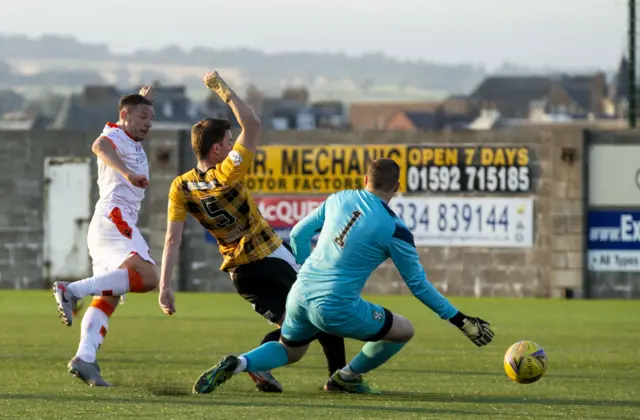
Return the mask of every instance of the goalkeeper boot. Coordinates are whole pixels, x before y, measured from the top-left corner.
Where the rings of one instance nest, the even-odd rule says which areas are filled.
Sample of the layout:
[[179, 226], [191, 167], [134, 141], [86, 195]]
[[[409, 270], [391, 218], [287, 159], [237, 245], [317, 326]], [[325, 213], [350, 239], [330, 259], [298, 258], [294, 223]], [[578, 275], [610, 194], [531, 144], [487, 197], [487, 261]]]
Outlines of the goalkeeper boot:
[[337, 392], [344, 392], [360, 394], [380, 394], [380, 392], [371, 385], [360, 375], [355, 379], [347, 381], [340, 376], [337, 370], [328, 380], [324, 387], [324, 391]]
[[112, 385], [104, 380], [101, 375], [100, 368], [97, 362], [90, 363], [83, 360], [78, 357], [73, 357], [68, 364], [69, 372], [74, 376], [80, 379], [88, 385], [90, 386], [103, 387], [110, 387]]
[[199, 378], [196, 381], [193, 388], [193, 392], [197, 394], [206, 394], [213, 391], [232, 377], [239, 363], [239, 360], [236, 356], [230, 355], [225, 357], [217, 364], [201, 374]]
[[280, 393], [284, 391], [282, 386], [269, 371], [264, 371], [262, 372], [248, 372], [249, 375], [255, 383], [257, 389], [262, 392], [273, 393]]
[[52, 288], [54, 297], [57, 303], [59, 316], [64, 324], [68, 326], [72, 326], [73, 315], [76, 310], [77, 300], [67, 288], [69, 283], [61, 281], [59, 282], [54, 282]]

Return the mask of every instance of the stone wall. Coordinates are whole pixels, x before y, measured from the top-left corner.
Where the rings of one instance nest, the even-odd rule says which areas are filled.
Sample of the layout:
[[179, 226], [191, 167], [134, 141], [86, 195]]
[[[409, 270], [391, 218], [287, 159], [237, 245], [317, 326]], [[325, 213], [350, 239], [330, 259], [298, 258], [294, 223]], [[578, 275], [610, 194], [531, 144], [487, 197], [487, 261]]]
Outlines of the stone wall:
[[[334, 133], [330, 132], [286, 133], [273, 133], [264, 139], [264, 144], [403, 144], [464, 145], [503, 145], [528, 146], [532, 150], [534, 170], [535, 221], [533, 249], [500, 249], [451, 247], [447, 248], [420, 248], [420, 254], [429, 278], [442, 291], [452, 295], [491, 296], [562, 296], [566, 287], [580, 291], [582, 284], [582, 166], [583, 130], [575, 127], [558, 128], [520, 127], [519, 128], [485, 132], [449, 132], [427, 133], [392, 132]], [[409, 293], [390, 260], [375, 273], [368, 285], [367, 291], [378, 293]], [[573, 165], [561, 160], [562, 148], [574, 148], [577, 154]]]
[[[535, 246], [531, 249], [445, 248], [420, 248], [420, 254], [430, 280], [449, 295], [560, 297], [567, 288], [581, 292], [583, 273], [583, 212], [582, 163], [584, 132], [581, 127], [523, 127], [486, 132], [426, 133], [396, 132], [342, 132], [322, 131], [300, 132], [268, 132], [263, 135], [263, 144], [299, 145], [358, 144], [508, 145], [527, 146], [532, 149], [532, 162], [536, 168], [533, 192], [535, 199]], [[46, 156], [91, 156], [90, 146], [96, 133], [52, 131], [0, 131], [0, 167], [6, 175], [0, 183], [0, 288], [40, 288], [48, 285], [42, 274], [42, 219], [43, 161]], [[140, 228], [149, 242], [153, 257], [160, 262], [166, 223], [167, 193], [171, 182], [176, 175], [192, 168], [195, 163], [187, 132], [157, 131], [145, 144], [151, 168], [151, 182], [140, 219]], [[218, 291], [233, 291], [227, 275], [219, 271], [221, 259], [216, 246], [206, 242], [203, 229], [189, 218], [185, 231], [179, 265], [174, 276], [176, 284], [185, 290]], [[385, 263], [373, 276], [367, 288], [368, 293], [409, 293], [391, 262]], [[565, 157], [570, 150], [574, 152], [574, 162], [563, 160], [563, 149]]]
[[[0, 200], [0, 286], [6, 288], [40, 288], [46, 286], [42, 272], [43, 217], [44, 159], [48, 156], [87, 156], [91, 154], [91, 144], [93, 140], [83, 132], [57, 131], [0, 131]], [[98, 195], [94, 186], [94, 199]]]

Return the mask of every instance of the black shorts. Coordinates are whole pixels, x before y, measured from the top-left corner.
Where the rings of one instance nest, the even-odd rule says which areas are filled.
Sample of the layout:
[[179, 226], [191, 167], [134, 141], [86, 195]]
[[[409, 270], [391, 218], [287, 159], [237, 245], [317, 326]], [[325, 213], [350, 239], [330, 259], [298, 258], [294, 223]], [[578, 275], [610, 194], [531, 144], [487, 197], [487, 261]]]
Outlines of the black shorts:
[[280, 323], [284, 316], [287, 296], [297, 277], [297, 272], [287, 261], [274, 257], [268, 257], [261, 260], [236, 267], [231, 276], [234, 285], [239, 295], [252, 304], [255, 311], [271, 322]]

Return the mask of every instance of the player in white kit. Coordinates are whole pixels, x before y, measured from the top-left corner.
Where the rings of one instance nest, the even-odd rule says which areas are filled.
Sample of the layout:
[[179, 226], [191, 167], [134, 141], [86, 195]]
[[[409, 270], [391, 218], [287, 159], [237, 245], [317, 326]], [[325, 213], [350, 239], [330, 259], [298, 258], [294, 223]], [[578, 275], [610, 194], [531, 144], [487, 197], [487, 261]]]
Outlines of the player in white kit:
[[87, 242], [93, 265], [93, 277], [73, 282], [54, 282], [53, 293], [58, 306], [58, 312], [64, 324], [71, 327], [77, 302], [87, 296], [95, 296], [82, 318], [80, 343], [76, 354], [68, 364], [69, 371], [90, 386], [111, 386], [102, 377], [96, 359], [96, 354], [107, 332], [109, 319], [118, 304], [120, 296], [128, 292], [141, 293], [152, 291], [157, 287], [159, 280], [149, 248], [137, 227], [138, 213], [148, 185], [149, 171], [147, 158], [141, 143], [151, 129], [154, 112], [151, 101], [151, 87], [143, 87], [138, 94], [123, 95], [119, 104], [119, 120], [117, 124], [107, 123], [101, 134], [93, 144], [92, 151], [97, 155], [99, 196], [89, 228]]

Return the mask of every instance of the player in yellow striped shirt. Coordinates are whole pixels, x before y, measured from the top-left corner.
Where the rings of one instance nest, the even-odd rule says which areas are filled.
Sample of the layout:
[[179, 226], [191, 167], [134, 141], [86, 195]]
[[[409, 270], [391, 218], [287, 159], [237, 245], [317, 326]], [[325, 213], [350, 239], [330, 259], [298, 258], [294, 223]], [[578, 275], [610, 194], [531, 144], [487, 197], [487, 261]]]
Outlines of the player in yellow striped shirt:
[[[299, 268], [291, 251], [260, 213], [243, 181], [252, 162], [260, 138], [261, 122], [251, 108], [231, 90], [217, 72], [209, 72], [204, 77], [205, 85], [216, 93], [230, 106], [243, 130], [234, 144], [231, 134], [229, 120], [214, 118], [203, 119], [192, 127], [192, 147], [199, 163], [195, 168], [175, 178], [169, 191], [168, 222], [162, 261], [159, 301], [162, 310], [169, 315], [175, 313], [175, 299], [171, 284], [171, 276], [180, 245], [186, 216], [190, 214], [215, 237], [224, 260], [220, 269], [230, 273], [235, 288], [242, 297], [253, 305], [255, 311], [279, 327], [284, 319], [286, 300], [289, 291], [296, 279]], [[317, 336], [327, 358], [329, 375], [346, 364], [343, 338], [322, 333]], [[250, 374], [259, 390], [267, 392], [282, 392], [282, 387], [270, 372], [258, 372]], [[262, 343], [280, 340], [280, 328], [266, 335]]]

